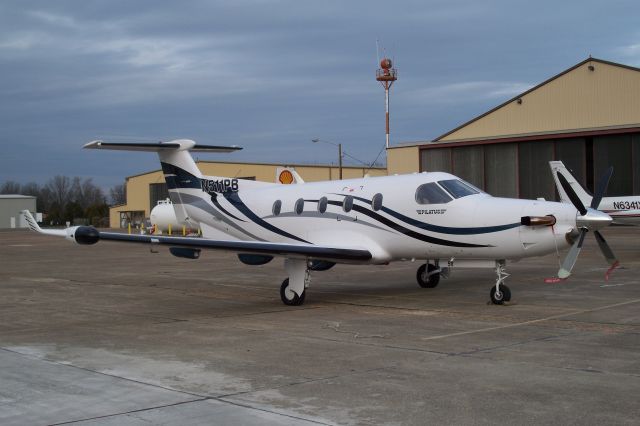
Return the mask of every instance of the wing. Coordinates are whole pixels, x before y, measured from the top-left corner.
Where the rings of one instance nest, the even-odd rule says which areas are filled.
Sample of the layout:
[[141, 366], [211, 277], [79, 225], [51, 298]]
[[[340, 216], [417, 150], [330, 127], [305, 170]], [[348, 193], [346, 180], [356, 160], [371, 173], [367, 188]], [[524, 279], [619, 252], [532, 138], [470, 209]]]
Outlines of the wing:
[[28, 210], [22, 212], [32, 230], [43, 234], [64, 237], [79, 244], [94, 244], [100, 241], [111, 241], [127, 243], [149, 244], [155, 246], [161, 245], [171, 247], [195, 250], [219, 250], [247, 254], [254, 254], [306, 259], [325, 260], [336, 262], [366, 262], [372, 259], [372, 255], [369, 250], [353, 247], [326, 246], [307, 244], [292, 244], [268, 242], [216, 240], [201, 238], [163, 236], [132, 234], [99, 231], [95, 228], [87, 226], [76, 226], [67, 228], [63, 230], [42, 230]]
[[[373, 257], [368, 250], [356, 248], [337, 247], [301, 244], [292, 244], [268, 242], [247, 241], [214, 240], [202, 238], [178, 237], [131, 234], [98, 231], [97, 240], [159, 245], [195, 249], [203, 249], [228, 251], [240, 253], [279, 256], [295, 258], [307, 258], [334, 261], [366, 262]], [[95, 228], [83, 227], [88, 228], [95, 232]]]

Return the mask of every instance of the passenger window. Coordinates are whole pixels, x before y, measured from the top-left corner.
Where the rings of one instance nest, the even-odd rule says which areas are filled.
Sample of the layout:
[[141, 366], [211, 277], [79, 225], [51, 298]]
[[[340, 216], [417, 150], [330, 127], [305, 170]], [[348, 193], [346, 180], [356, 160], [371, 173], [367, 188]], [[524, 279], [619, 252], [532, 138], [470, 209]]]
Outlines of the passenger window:
[[280, 214], [281, 210], [282, 204], [281, 200], [276, 200], [273, 205], [272, 210], [273, 215], [277, 216]]
[[462, 197], [479, 193], [477, 189], [471, 185], [461, 180], [455, 179], [445, 180], [437, 182], [455, 198], [460, 198]]
[[325, 210], [326, 212], [328, 202], [327, 197], [324, 196], [320, 198], [318, 202], [318, 211], [321, 213], [325, 213]]
[[371, 206], [374, 211], [378, 211], [382, 207], [383, 195], [380, 193], [378, 193], [373, 196]]
[[417, 188], [415, 196], [416, 202], [420, 204], [442, 204], [447, 203], [453, 199], [440, 187], [436, 183], [432, 182], [432, 183], [423, 184]]
[[302, 214], [302, 213], [304, 209], [304, 200], [305, 199], [301, 198], [297, 200], [295, 204], [295, 211], [298, 215]]
[[351, 211], [353, 206], [353, 197], [351, 196], [346, 196], [343, 201], [343, 208], [344, 212], [348, 212], [347, 213]]

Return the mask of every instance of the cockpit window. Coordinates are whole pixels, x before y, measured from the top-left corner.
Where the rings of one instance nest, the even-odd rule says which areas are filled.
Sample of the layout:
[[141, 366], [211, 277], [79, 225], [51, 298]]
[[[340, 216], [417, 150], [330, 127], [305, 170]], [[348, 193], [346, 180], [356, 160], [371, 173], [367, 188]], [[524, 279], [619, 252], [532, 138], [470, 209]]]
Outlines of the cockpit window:
[[439, 184], [456, 199], [462, 197], [479, 193], [479, 190], [467, 183], [461, 180], [455, 179], [447, 180], [438, 181]]
[[436, 183], [432, 182], [432, 183], [423, 184], [417, 188], [415, 196], [416, 202], [420, 204], [442, 204], [447, 203], [453, 199], [440, 187]]

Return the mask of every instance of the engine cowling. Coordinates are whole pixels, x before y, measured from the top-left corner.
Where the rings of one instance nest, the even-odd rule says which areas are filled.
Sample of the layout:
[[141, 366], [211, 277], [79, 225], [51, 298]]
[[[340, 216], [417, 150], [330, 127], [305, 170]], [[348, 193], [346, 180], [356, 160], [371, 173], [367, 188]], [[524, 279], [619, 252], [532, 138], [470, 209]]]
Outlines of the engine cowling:
[[100, 238], [100, 234], [98, 230], [91, 226], [75, 226], [66, 229], [66, 239], [82, 245], [90, 245], [94, 244], [98, 242]]
[[169, 250], [172, 255], [177, 257], [191, 259], [198, 259], [200, 256], [201, 250], [199, 249], [188, 248], [178, 247], [170, 247]]
[[237, 256], [242, 263], [253, 266], [257, 266], [266, 264], [273, 260], [273, 256], [267, 255], [249, 254], [239, 253]]

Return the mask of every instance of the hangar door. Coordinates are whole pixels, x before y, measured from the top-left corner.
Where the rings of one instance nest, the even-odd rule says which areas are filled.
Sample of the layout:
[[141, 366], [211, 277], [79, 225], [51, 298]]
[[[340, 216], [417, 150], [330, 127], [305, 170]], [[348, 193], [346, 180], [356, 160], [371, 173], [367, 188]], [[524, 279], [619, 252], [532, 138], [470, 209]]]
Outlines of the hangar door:
[[421, 171], [442, 171], [452, 173], [480, 188], [494, 196], [507, 197], [518, 197], [517, 174], [517, 152], [516, 145], [512, 143], [468, 146], [449, 148], [422, 149], [421, 154]]

